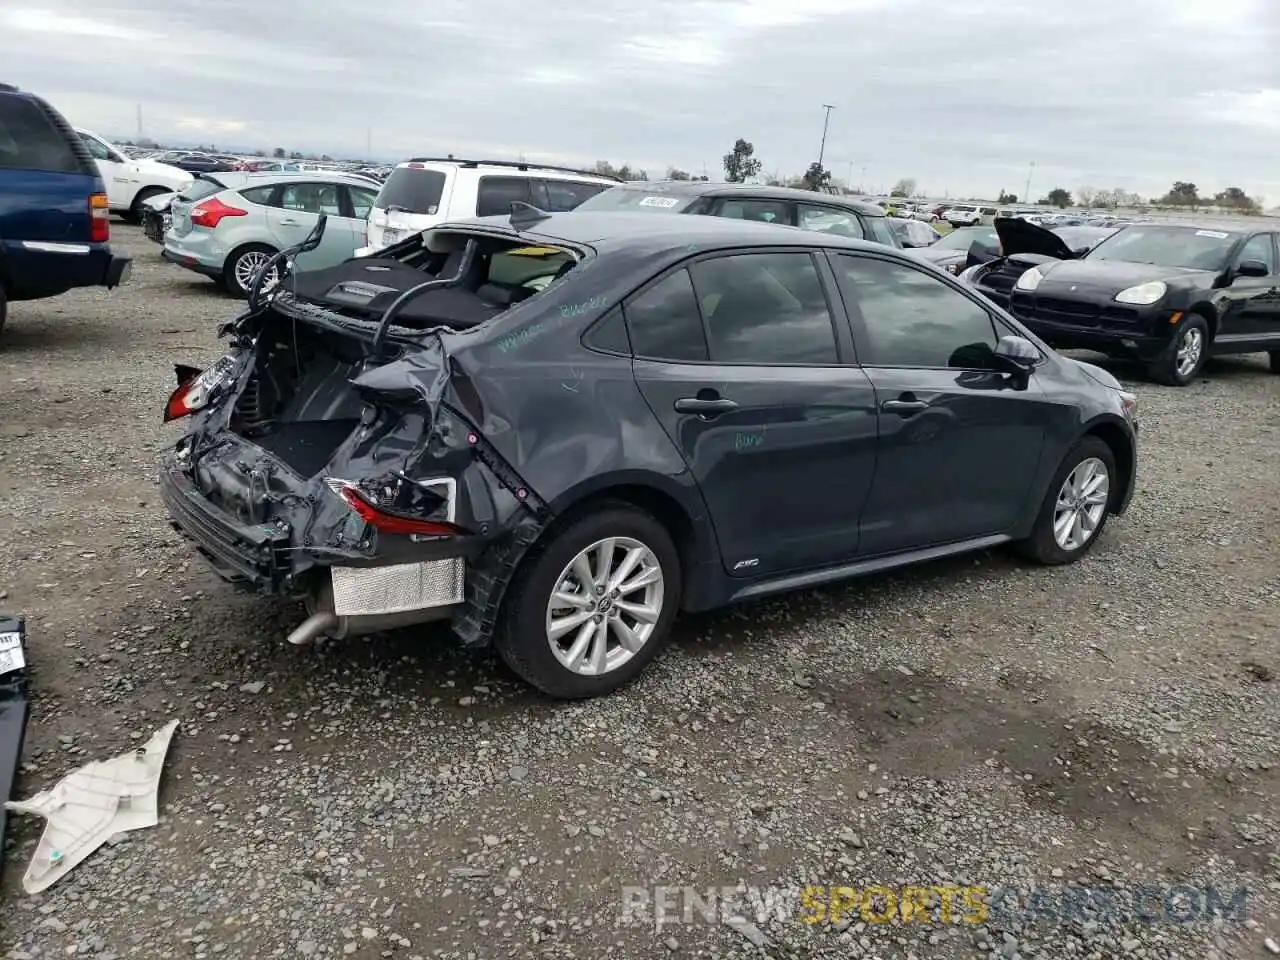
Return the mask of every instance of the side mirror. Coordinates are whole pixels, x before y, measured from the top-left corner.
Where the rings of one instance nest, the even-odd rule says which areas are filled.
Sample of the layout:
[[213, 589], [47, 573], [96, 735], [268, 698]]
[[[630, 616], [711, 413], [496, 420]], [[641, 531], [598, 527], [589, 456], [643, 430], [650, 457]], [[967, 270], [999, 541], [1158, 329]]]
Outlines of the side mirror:
[[1246, 277], [1255, 278], [1266, 277], [1270, 275], [1270, 269], [1264, 261], [1253, 259], [1240, 261], [1235, 272], [1238, 277]]
[[1010, 335], [1000, 338], [994, 352], [997, 365], [1008, 372], [1023, 376], [1028, 376], [1041, 358], [1039, 350], [1025, 337]]

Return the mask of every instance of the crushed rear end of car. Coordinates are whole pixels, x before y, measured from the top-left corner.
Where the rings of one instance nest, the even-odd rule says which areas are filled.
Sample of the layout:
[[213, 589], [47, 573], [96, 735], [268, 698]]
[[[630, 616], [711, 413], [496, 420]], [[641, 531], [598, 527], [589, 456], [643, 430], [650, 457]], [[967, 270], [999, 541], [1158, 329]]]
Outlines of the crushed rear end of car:
[[475, 262], [474, 240], [464, 250], [430, 256], [445, 262], [436, 274], [409, 262], [428, 241], [417, 237], [395, 256], [356, 259], [330, 269], [289, 276], [267, 295], [254, 294], [248, 311], [225, 329], [232, 349], [206, 371], [178, 367], [178, 387], [168, 403], [166, 420], [185, 419], [190, 426], [163, 463], [160, 486], [172, 522], [225, 580], [256, 592], [305, 600], [310, 614], [289, 637], [300, 645], [324, 635], [339, 638], [447, 618], [465, 643], [485, 643], [491, 634], [502, 590], [515, 563], [545, 524], [546, 506], [479, 432], [466, 410], [477, 401], [452, 353], [470, 328], [498, 315], [537, 292], [485, 283], [476, 290], [453, 284]]

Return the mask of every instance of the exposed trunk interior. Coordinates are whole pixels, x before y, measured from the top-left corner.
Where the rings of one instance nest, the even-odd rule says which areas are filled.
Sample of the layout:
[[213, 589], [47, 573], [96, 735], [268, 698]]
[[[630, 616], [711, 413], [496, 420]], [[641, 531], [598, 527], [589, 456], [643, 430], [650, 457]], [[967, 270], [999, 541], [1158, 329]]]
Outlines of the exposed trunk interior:
[[311, 477], [321, 472], [335, 450], [358, 426], [363, 403], [348, 381], [360, 372], [365, 353], [363, 342], [303, 324], [279, 324], [264, 330], [258, 348], [255, 374], [237, 399], [231, 429], [274, 455], [303, 477]]

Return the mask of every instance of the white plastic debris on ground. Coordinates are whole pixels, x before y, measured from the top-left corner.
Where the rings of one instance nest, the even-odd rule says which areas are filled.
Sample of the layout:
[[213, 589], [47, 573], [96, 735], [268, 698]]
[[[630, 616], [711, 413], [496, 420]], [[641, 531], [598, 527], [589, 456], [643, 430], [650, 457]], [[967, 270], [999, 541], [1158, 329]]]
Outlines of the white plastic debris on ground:
[[117, 833], [155, 826], [158, 822], [158, 788], [167, 751], [179, 721], [174, 720], [156, 732], [145, 745], [111, 760], [92, 762], [70, 773], [49, 790], [38, 793], [28, 800], [5, 802], [7, 810], [45, 817], [47, 824], [22, 883], [29, 895], [43, 891], [59, 880]]

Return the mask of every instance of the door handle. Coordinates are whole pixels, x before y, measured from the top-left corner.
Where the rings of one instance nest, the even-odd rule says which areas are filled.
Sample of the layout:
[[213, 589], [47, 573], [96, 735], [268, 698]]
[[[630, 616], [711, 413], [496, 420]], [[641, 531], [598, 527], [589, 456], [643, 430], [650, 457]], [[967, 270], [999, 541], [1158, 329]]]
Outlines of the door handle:
[[701, 417], [709, 419], [738, 408], [738, 404], [734, 401], [724, 398], [687, 397], [677, 399], [674, 404], [675, 411], [679, 413], [695, 414]]
[[290, 218], [283, 218], [278, 222], [283, 225], [298, 225], [298, 221], [294, 219]]
[[905, 417], [928, 409], [930, 405], [927, 401], [911, 399], [899, 399], [895, 400], [887, 400], [881, 403], [880, 410], [887, 413], [896, 413]]

